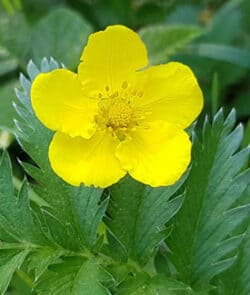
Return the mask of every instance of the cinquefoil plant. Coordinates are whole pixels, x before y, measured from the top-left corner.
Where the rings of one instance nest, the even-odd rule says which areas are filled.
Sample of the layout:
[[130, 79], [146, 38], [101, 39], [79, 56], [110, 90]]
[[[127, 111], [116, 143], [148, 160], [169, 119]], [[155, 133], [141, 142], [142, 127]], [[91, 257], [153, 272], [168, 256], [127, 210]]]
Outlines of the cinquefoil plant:
[[[60, 159], [53, 157], [59, 153], [53, 151], [49, 161], [48, 152], [54, 132], [44, 126], [38, 119], [31, 102], [32, 83], [36, 77], [50, 77], [59, 67], [56, 61], [44, 59], [39, 69], [30, 61], [28, 68], [29, 80], [23, 75], [19, 76], [22, 89], [16, 91], [19, 102], [15, 106], [16, 113], [17, 140], [32, 160], [32, 164], [27, 162], [20, 162], [32, 181], [24, 180], [19, 192], [13, 185], [10, 160], [6, 151], [1, 154], [0, 171], [0, 293], [5, 294], [15, 271], [25, 277], [34, 293], [43, 295], [70, 294], [103, 295], [107, 294], [128, 295], [218, 294], [229, 295], [250, 295], [250, 230], [249, 226], [250, 214], [250, 171], [245, 167], [249, 157], [249, 148], [240, 149], [244, 130], [241, 125], [235, 128], [235, 112], [231, 111], [225, 120], [222, 111], [218, 112], [211, 121], [206, 119], [200, 132], [200, 128], [192, 132], [192, 163], [189, 169], [184, 173], [189, 161], [189, 141], [184, 140], [186, 147], [180, 142], [167, 158], [172, 161], [169, 168], [165, 157], [160, 166], [160, 157], [155, 163], [151, 179], [147, 164], [144, 169], [136, 167], [134, 158], [124, 157], [124, 149], [129, 149], [131, 141], [120, 153], [120, 159], [124, 166], [115, 174], [113, 163], [99, 166], [96, 159], [96, 169], [101, 177], [92, 179], [88, 182], [92, 168], [85, 174], [83, 166], [77, 166], [77, 160], [69, 168], [68, 163], [70, 154], [66, 153], [67, 161], [59, 168]], [[120, 106], [104, 102], [102, 117], [97, 117], [98, 125], [105, 117], [119, 140], [124, 141], [124, 130], [128, 123], [128, 119], [133, 117], [130, 109], [120, 100]], [[64, 126], [66, 118], [59, 117], [54, 108], [55, 121], [60, 125], [50, 128], [57, 130]], [[186, 127], [200, 110], [201, 105], [198, 101], [199, 105], [181, 128]], [[115, 112], [107, 120], [105, 111], [115, 106]], [[173, 169], [177, 167], [180, 154], [186, 159], [172, 175]], [[117, 108], [126, 111], [126, 117], [117, 117]], [[78, 185], [85, 181], [105, 188]], [[130, 173], [115, 184], [108, 186], [126, 174], [124, 170]], [[162, 128], [158, 134], [169, 129], [163, 123]], [[69, 148], [70, 142], [64, 142], [63, 147]], [[192, 77], [192, 87], [198, 87]], [[169, 186], [152, 187], [165, 183]], [[169, 147], [163, 143], [165, 152]], [[124, 89], [128, 88], [126, 84], [121, 84]], [[156, 154], [159, 149], [151, 148]], [[181, 136], [188, 137], [181, 130]], [[152, 126], [150, 119], [147, 126]], [[94, 132], [90, 125], [89, 132]], [[63, 152], [60, 156], [63, 161]]]

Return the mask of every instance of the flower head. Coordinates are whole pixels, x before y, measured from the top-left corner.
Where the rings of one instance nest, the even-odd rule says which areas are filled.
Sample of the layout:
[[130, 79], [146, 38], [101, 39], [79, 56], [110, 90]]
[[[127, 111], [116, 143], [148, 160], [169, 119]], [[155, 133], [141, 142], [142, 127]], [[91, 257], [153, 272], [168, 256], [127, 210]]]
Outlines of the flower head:
[[73, 185], [85, 184], [101, 187], [106, 187], [118, 181], [127, 173], [140, 182], [153, 186], [170, 185], [177, 181], [190, 163], [191, 145], [189, 138], [184, 129], [190, 125], [201, 111], [203, 103], [202, 93], [195, 77], [189, 67], [177, 62], [171, 62], [164, 65], [148, 67], [147, 51], [139, 36], [134, 32], [126, 27], [120, 25], [108, 26], [105, 30], [90, 35], [88, 43], [83, 52], [77, 74], [65, 69], [58, 69], [48, 73], [39, 74], [32, 84], [31, 93], [32, 105], [37, 116], [44, 125], [50, 129], [56, 131], [49, 148], [49, 160], [54, 171], [67, 182]]

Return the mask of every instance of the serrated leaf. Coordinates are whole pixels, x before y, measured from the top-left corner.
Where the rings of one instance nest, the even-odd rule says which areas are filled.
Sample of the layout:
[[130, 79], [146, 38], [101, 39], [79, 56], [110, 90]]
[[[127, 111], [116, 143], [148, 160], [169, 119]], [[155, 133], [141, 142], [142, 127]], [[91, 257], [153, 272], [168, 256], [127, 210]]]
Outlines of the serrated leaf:
[[145, 43], [147, 47], [148, 51], [149, 57], [151, 64], [158, 64], [167, 61], [170, 55], [174, 54], [177, 50], [181, 48], [190, 42], [195, 38], [199, 36], [202, 32], [201, 28], [193, 26], [171, 25], [166, 26], [162, 25], [158, 25], [142, 29], [139, 33], [142, 39]]
[[243, 135], [243, 131], [241, 125], [231, 131], [235, 123], [235, 114], [233, 110], [224, 121], [222, 111], [219, 111], [214, 118], [212, 126], [206, 120], [203, 129], [202, 143], [194, 133], [193, 156], [193, 165], [188, 179], [186, 183], [186, 192], [185, 201], [175, 220], [175, 228], [168, 240], [168, 244], [173, 254], [170, 259], [174, 264], [177, 270], [180, 279], [198, 289], [202, 286], [207, 286], [212, 278], [230, 267], [235, 262], [235, 252], [242, 242], [243, 236], [239, 234], [233, 234], [235, 228], [245, 222], [250, 212], [250, 205], [237, 206], [235, 203], [243, 194], [250, 181], [250, 170], [241, 171], [249, 157], [249, 149], [245, 149], [241, 151], [237, 152], [238, 148], [240, 147]]
[[0, 294], [4, 294], [13, 275], [16, 269], [20, 267], [28, 254], [45, 245], [49, 246], [53, 245], [44, 234], [40, 223], [35, 214], [30, 207], [28, 195], [28, 186], [27, 181], [23, 183], [17, 196], [16, 196], [12, 181], [12, 174], [10, 161], [8, 155], [4, 152], [0, 160], [0, 241]]
[[[16, 120], [16, 124], [18, 131], [17, 138], [22, 147], [34, 161], [38, 166], [27, 163], [22, 164], [27, 173], [33, 177], [37, 182], [33, 187], [34, 191], [51, 206], [43, 210], [43, 217], [41, 217], [44, 223], [44, 227], [48, 230], [53, 240], [58, 244], [67, 249], [78, 250], [84, 247], [92, 247], [98, 238], [97, 235], [98, 227], [105, 212], [107, 205], [107, 200], [101, 201], [102, 190], [91, 187], [87, 188], [83, 186], [79, 187], [74, 187], [66, 183], [53, 172], [50, 165], [48, 157], [48, 151], [50, 142], [53, 136], [53, 132], [44, 127], [36, 117], [31, 106], [30, 99], [30, 93], [31, 81], [21, 74], [20, 79], [20, 83], [23, 89], [16, 91], [19, 102], [15, 106], [18, 116], [18, 120]], [[57, 62], [53, 59], [43, 59], [41, 66], [42, 72], [47, 72], [59, 67]], [[40, 71], [34, 63], [30, 62], [27, 70], [32, 81]]]
[[88, 36], [92, 31], [91, 25], [86, 21], [77, 13], [67, 8], [58, 8], [53, 10], [46, 16], [40, 20], [34, 28], [32, 39], [32, 56], [37, 63], [40, 63], [43, 57], [55, 57], [59, 61], [64, 63], [68, 68], [75, 68], [79, 62], [82, 49], [86, 42]]
[[73, 295], [85, 294], [92, 295], [107, 295], [111, 294], [108, 290], [103, 284], [112, 281], [111, 275], [99, 265], [98, 260], [94, 259], [86, 259], [78, 257], [73, 257], [65, 259], [62, 263], [54, 266], [51, 266], [45, 277], [37, 284], [36, 291], [41, 295], [58, 295], [56, 294]]
[[25, 181], [17, 197], [15, 193], [12, 181], [12, 174], [10, 161], [7, 154], [3, 152], [3, 155], [0, 161], [0, 239], [4, 242], [18, 242], [22, 244], [27, 244], [27, 246], [34, 244], [43, 244], [48, 242], [43, 233], [41, 229], [40, 224], [36, 217], [32, 212], [29, 203], [27, 185]]
[[40, 277], [47, 269], [49, 265], [54, 264], [57, 259], [65, 253], [62, 249], [56, 249], [47, 247], [43, 247], [43, 248], [38, 249], [34, 252], [30, 256], [28, 259], [28, 271], [30, 272], [34, 271], [34, 281], [36, 282]]
[[102, 193], [102, 189], [96, 189], [84, 187], [82, 186], [80, 189], [78, 194], [72, 196], [72, 206], [74, 213], [74, 219], [76, 224], [77, 224], [83, 241], [86, 246], [90, 247], [94, 245], [97, 239], [97, 233], [99, 225], [105, 213], [108, 203], [108, 198], [99, 204]]
[[118, 286], [116, 295], [179, 295], [183, 295], [192, 294], [192, 290], [188, 286], [183, 283], [163, 276], [159, 276], [151, 277], [146, 274], [140, 273], [132, 276]]
[[[219, 278], [219, 287], [218, 294], [223, 295], [236, 295], [234, 294], [246, 295], [250, 294], [250, 235], [250, 217], [248, 219], [248, 225], [244, 234], [243, 241], [241, 245], [237, 254], [237, 260], [233, 267], [221, 276]], [[250, 202], [250, 185], [245, 192], [241, 201]]]
[[[135, 181], [131, 178], [127, 177], [115, 185], [111, 187], [110, 192], [111, 201], [108, 210], [108, 215], [111, 217], [106, 219], [107, 226], [123, 247], [128, 257], [142, 264], [146, 263], [153, 254], [160, 242], [166, 238], [167, 234], [164, 230], [165, 228], [165, 223], [168, 222], [179, 209], [183, 201], [183, 197], [179, 196], [170, 201], [171, 196], [175, 193], [183, 182], [185, 178], [182, 179], [174, 185], [169, 187], [153, 188], [144, 185]], [[113, 243], [111, 251], [120, 252], [116, 249], [119, 244]]]
[[[49, 240], [50, 234], [44, 235], [45, 228], [42, 229], [40, 222], [37, 218], [37, 215], [31, 209], [29, 203], [27, 182], [24, 182], [19, 192], [18, 196], [15, 196], [15, 191], [12, 182], [12, 177], [10, 161], [6, 153], [4, 153], [0, 162], [0, 237], [1, 241], [0, 248], [0, 276], [2, 272], [7, 272], [0, 277], [0, 287], [6, 289], [15, 270], [20, 267], [27, 255], [29, 254], [28, 263], [28, 269], [32, 274], [34, 270], [34, 280], [37, 280], [47, 269], [49, 265], [56, 262], [62, 255], [69, 255], [70, 252], [59, 247]], [[86, 217], [90, 219], [85, 222], [87, 227], [84, 227], [84, 217], [80, 217], [80, 210], [85, 206], [92, 205], [93, 209], [97, 209], [93, 202], [96, 202], [96, 197], [89, 190], [89, 194], [75, 205], [79, 207], [76, 215], [82, 223], [81, 224], [82, 233], [86, 233], [85, 240], [92, 238], [93, 243], [95, 242], [97, 228], [99, 224], [96, 220], [91, 219], [91, 215], [98, 215], [98, 218], [102, 217], [104, 206], [97, 207], [100, 212], [93, 212], [91, 208], [86, 211]], [[81, 287], [86, 288], [79, 283], [75, 286], [76, 290], [74, 294], [79, 294]], [[91, 274], [91, 265], [85, 264], [86, 272]], [[94, 290], [103, 289], [99, 285], [94, 288], [91, 284], [90, 288]], [[57, 232], [58, 228], [54, 228], [57, 235], [64, 235], [64, 233]], [[74, 199], [77, 201], [79, 197], [83, 197], [81, 194]], [[92, 275], [97, 275], [97, 273], [92, 272]], [[98, 193], [98, 201], [101, 194]], [[102, 294], [110, 294], [108, 293], [99, 293]], [[89, 276], [88, 280], [92, 279]]]
[[5, 294], [6, 291], [9, 285], [11, 279], [15, 271], [21, 266], [29, 251], [28, 250], [18, 251], [20, 252], [8, 250], [1, 250], [0, 248], [0, 294]]

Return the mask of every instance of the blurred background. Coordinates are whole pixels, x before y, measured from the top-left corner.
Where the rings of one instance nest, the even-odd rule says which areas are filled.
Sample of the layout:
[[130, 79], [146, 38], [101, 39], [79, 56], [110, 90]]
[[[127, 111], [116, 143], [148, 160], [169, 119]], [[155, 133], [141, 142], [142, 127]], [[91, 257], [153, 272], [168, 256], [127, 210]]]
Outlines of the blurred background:
[[[17, 187], [23, 176], [22, 169], [18, 166], [16, 158], [25, 159], [26, 155], [20, 149], [14, 138], [15, 129], [13, 121], [15, 114], [12, 104], [15, 99], [14, 87], [18, 87], [18, 80], [20, 72], [26, 73], [26, 65], [31, 58], [38, 66], [44, 57], [53, 57], [70, 69], [76, 70], [81, 52], [86, 43], [88, 35], [94, 31], [102, 29], [111, 24], [123, 24], [137, 31], [147, 45], [151, 64], [165, 63], [170, 60], [180, 61], [189, 65], [193, 70], [198, 78], [205, 97], [205, 107], [203, 113], [213, 115], [222, 105], [228, 112], [233, 106], [237, 111], [237, 117], [245, 126], [245, 137], [243, 145], [248, 145], [250, 138], [250, 0], [244, 0], [105, 0], [0, 0], [0, 148], [8, 149], [13, 161], [15, 179]], [[17, 273], [11, 292], [18, 290], [18, 294], [30, 294], [29, 285], [29, 280], [21, 271]]]

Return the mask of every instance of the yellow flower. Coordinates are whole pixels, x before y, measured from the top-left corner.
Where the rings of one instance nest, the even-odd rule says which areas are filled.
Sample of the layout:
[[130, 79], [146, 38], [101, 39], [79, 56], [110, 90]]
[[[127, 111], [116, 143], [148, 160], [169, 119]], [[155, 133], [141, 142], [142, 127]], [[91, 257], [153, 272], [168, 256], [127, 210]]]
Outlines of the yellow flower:
[[105, 30], [90, 35], [88, 43], [83, 52], [77, 74], [65, 69], [59, 69], [46, 73], [42, 73], [37, 76], [32, 85], [31, 94], [32, 105], [37, 116], [46, 127], [56, 131], [49, 148], [49, 160], [54, 171], [67, 182], [73, 185], [85, 184], [104, 188], [116, 182], [128, 173], [137, 180], [153, 187], [172, 184], [178, 180], [185, 171], [190, 162], [191, 146], [189, 138], [184, 129], [191, 124], [201, 111], [203, 103], [202, 93], [195, 77], [190, 68], [180, 63], [172, 62], [163, 65], [148, 67], [147, 52], [145, 46], [138, 35], [126, 27], [120, 25], [108, 26]]

